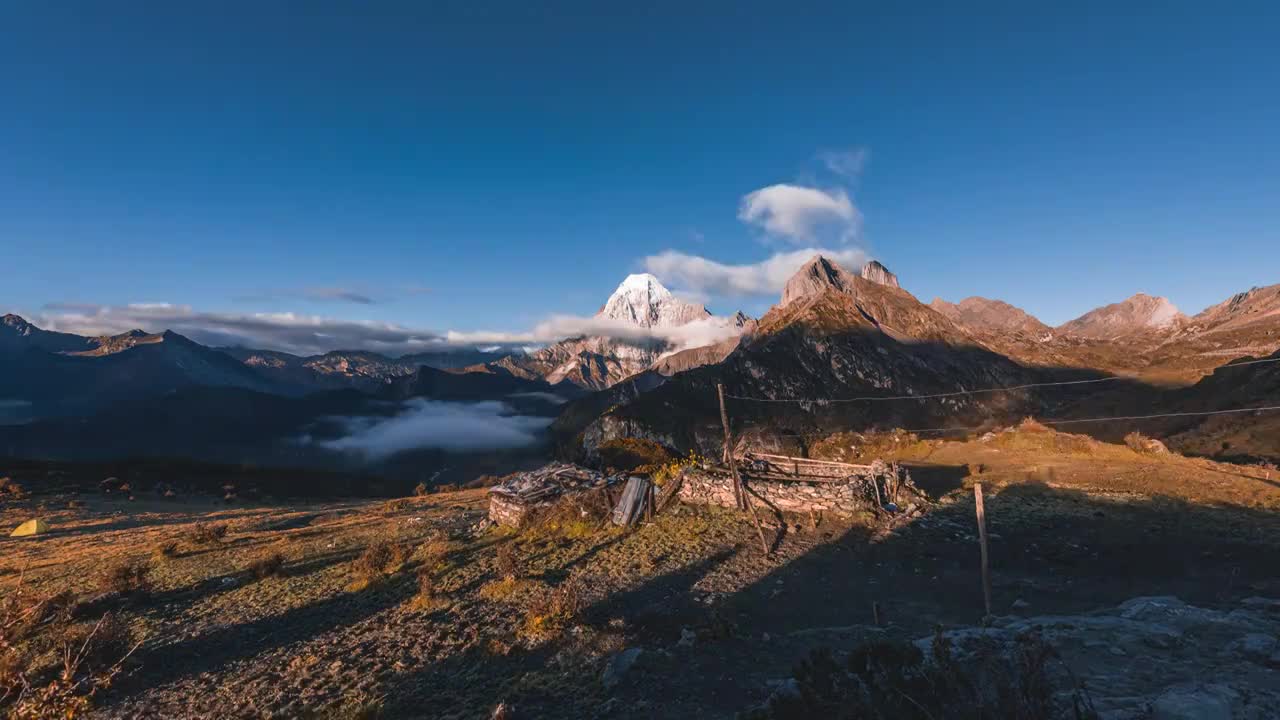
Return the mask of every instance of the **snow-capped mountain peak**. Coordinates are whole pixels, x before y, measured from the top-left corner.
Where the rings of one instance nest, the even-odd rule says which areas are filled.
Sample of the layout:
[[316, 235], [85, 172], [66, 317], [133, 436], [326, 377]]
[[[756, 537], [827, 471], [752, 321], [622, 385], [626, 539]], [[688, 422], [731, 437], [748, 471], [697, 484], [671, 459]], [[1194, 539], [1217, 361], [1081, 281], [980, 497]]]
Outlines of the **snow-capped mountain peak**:
[[710, 313], [701, 305], [686, 302], [677, 298], [650, 273], [628, 275], [608, 299], [597, 315], [603, 317], [626, 322], [647, 328], [677, 326], [709, 317]]

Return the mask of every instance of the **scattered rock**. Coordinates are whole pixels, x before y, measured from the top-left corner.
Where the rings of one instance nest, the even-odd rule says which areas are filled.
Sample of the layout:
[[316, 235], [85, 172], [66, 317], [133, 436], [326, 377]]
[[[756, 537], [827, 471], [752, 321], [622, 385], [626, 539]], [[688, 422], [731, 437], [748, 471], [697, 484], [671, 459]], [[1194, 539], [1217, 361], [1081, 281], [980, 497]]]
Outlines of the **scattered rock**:
[[1030, 608], [1030, 603], [1020, 598], [1014, 601], [1011, 605], [1011, 608], [1016, 611], [1024, 610]]
[[643, 648], [628, 648], [617, 653], [609, 661], [601, 675], [601, 683], [607, 689], [611, 689], [617, 686], [622, 679], [631, 669], [643, 653]]
[[696, 638], [696, 633], [688, 627], [681, 628], [681, 637], [677, 644], [678, 646], [687, 647], [694, 645]]

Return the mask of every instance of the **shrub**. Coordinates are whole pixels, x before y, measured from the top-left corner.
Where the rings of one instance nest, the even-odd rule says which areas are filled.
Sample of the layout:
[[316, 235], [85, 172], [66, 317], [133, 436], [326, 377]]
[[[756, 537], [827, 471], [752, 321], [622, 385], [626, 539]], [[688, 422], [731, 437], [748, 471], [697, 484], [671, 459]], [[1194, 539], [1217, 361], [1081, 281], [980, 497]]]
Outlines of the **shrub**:
[[135, 559], [124, 559], [107, 566], [99, 574], [97, 580], [98, 589], [103, 592], [125, 595], [142, 595], [148, 593], [151, 587], [150, 575], [152, 568], [149, 562]]
[[546, 640], [556, 637], [581, 611], [583, 604], [583, 587], [580, 579], [575, 577], [567, 580], [537, 601], [529, 608], [519, 635], [531, 640]]
[[601, 444], [599, 448], [600, 463], [603, 467], [625, 472], [643, 467], [656, 468], [678, 459], [665, 447], [650, 440], [638, 438], [617, 438]]
[[495, 559], [495, 568], [500, 578], [512, 580], [518, 578], [520, 572], [519, 560], [512, 542], [508, 542], [499, 547]]
[[561, 497], [548, 507], [536, 510], [527, 514], [521, 521], [521, 529], [526, 535], [535, 537], [539, 536], [560, 537], [574, 539], [590, 537], [600, 529], [611, 510], [605, 493], [602, 489]]
[[272, 552], [263, 555], [250, 562], [247, 568], [249, 574], [253, 579], [261, 580], [271, 577], [280, 577], [284, 575], [285, 558], [280, 552]]
[[71, 619], [75, 609], [75, 598], [68, 593], [46, 598], [38, 598], [25, 593], [21, 580], [17, 587], [0, 600], [0, 714], [14, 718], [69, 718], [79, 716], [89, 709], [93, 696], [121, 671], [124, 661], [137, 645], [129, 628], [109, 614], [96, 622], [72, 625]]
[[153, 548], [152, 555], [152, 559], [157, 562], [160, 562], [177, 557], [178, 553], [178, 541], [163, 541]]
[[439, 570], [446, 562], [451, 546], [448, 540], [443, 537], [435, 537], [420, 546], [418, 553], [422, 558], [423, 566], [431, 570]]
[[26, 496], [26, 491], [20, 484], [8, 477], [0, 477], [0, 496], [9, 496], [16, 499], [20, 499]]
[[224, 523], [198, 523], [191, 530], [189, 534], [189, 539], [195, 544], [203, 546], [208, 546], [219, 545], [228, 532], [228, 526]]
[[368, 547], [352, 564], [353, 581], [348, 588], [354, 591], [362, 590], [381, 581], [387, 576], [396, 573], [403, 565], [410, 555], [402, 544], [381, 540]]
[[418, 496], [419, 497], [428, 495], [430, 493], [430, 489], [425, 482], [419, 482], [415, 487], [413, 491], [414, 496]]
[[1143, 454], [1167, 454], [1168, 450], [1164, 443], [1159, 440], [1147, 436], [1135, 431], [1125, 435], [1124, 440], [1125, 445], [1136, 452]]
[[427, 567], [418, 568], [417, 577], [417, 591], [410, 602], [410, 609], [421, 612], [439, 609], [444, 604], [439, 592], [433, 575]]

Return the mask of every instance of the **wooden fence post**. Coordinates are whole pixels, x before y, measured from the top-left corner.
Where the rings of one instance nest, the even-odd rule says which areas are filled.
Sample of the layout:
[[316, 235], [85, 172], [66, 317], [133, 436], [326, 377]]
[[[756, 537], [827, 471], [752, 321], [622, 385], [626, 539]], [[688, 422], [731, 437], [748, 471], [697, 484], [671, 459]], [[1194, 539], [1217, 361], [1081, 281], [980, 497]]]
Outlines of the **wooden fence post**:
[[744, 509], [748, 511], [756, 528], [765, 555], [769, 555], [769, 548], [760, 522], [746, 490], [732, 454], [731, 437], [730, 429], [724, 394], [723, 384], [717, 384], [717, 389], [722, 422], [724, 430], [724, 460], [728, 465], [732, 476], [735, 498], [740, 510]]
[[[722, 462], [733, 467], [732, 459], [731, 434], [724, 392], [723, 384], [717, 384], [717, 390], [723, 429], [723, 441]], [[733, 491], [735, 502], [739, 509], [744, 509], [746, 502], [735, 470], [733, 474], [735, 479]]]
[[982, 487], [981, 483], [975, 483], [974, 488], [975, 506], [979, 537], [981, 557], [981, 576], [983, 591], [985, 612], [986, 616], [990, 616], [992, 612], [991, 601], [991, 590], [989, 568], [988, 543]]

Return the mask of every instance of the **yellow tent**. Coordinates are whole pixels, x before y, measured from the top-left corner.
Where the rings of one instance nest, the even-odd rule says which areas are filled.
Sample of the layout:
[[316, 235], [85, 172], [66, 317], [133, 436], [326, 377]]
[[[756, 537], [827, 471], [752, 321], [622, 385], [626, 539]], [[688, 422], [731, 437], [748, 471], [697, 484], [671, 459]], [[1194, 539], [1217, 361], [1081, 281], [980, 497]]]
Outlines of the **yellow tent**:
[[24, 523], [11, 533], [10, 537], [23, 537], [44, 534], [49, 532], [49, 526], [43, 519], [33, 519]]

